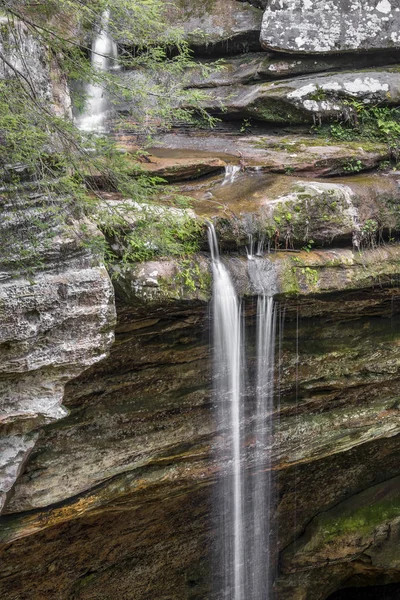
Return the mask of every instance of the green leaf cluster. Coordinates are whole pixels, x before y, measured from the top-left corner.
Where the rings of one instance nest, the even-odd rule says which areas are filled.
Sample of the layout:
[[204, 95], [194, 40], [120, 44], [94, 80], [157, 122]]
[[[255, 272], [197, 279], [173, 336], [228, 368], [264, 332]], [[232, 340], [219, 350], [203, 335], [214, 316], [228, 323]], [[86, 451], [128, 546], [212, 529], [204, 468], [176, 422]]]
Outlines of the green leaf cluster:
[[[354, 100], [344, 102], [345, 108], [342, 118], [338, 122], [322, 126], [316, 128], [318, 133], [342, 141], [349, 141], [366, 140], [374, 142], [386, 143], [389, 147], [394, 158], [397, 160], [400, 149], [400, 107], [394, 107], [378, 105], [370, 105]], [[355, 169], [348, 169], [356, 172], [362, 169], [357, 169], [357, 164]]]

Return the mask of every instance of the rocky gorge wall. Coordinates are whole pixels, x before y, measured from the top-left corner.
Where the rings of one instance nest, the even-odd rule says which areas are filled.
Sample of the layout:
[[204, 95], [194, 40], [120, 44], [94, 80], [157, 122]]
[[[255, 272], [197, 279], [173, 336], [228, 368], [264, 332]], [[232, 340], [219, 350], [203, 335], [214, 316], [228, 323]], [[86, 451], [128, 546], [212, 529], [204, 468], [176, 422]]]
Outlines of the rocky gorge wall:
[[[337, 126], [348, 114], [349, 100], [373, 106], [399, 105], [397, 82], [398, 45], [393, 36], [399, 12], [393, 3], [374, 2], [368, 7], [342, 2], [308, 3], [210, 0], [201, 6], [188, 0], [175, 5], [199, 62], [225, 57], [225, 68], [204, 78], [193, 72], [191, 86], [211, 92], [204, 106], [223, 120], [214, 131], [177, 129], [155, 139], [146, 168], [176, 183], [193, 201], [193, 219], [213, 218], [220, 238], [224, 261], [245, 304], [248, 369], [254, 369], [255, 295], [274, 291], [285, 324], [275, 373], [279, 389], [272, 453], [277, 495], [273, 515], [275, 597], [285, 600], [324, 600], [341, 588], [392, 586], [400, 581], [398, 542], [400, 509], [399, 332], [400, 313], [399, 182], [392, 142], [367, 137], [355, 129], [351, 140], [331, 136], [332, 130], [309, 133], [313, 122]], [[66, 231], [55, 237], [52, 249], [42, 249], [44, 266], [32, 278], [10, 277], [11, 264], [4, 265], [2, 315], [4, 404], [6, 453], [5, 504], [0, 523], [0, 591], [9, 600], [71, 599], [200, 600], [215, 598], [212, 591], [213, 489], [218, 476], [229, 477], [229, 469], [215, 462], [214, 449], [224, 443], [226, 432], [216, 430], [210, 361], [210, 261], [204, 234], [199, 241], [201, 251], [189, 259], [158, 258], [122, 269], [119, 263], [110, 268], [116, 296], [117, 322], [114, 341], [106, 358], [112, 337], [114, 298], [105, 268]], [[272, 251], [248, 261], [250, 237]], [[317, 14], [319, 36], [327, 28], [336, 34], [322, 48], [315, 34]], [[129, 152], [138, 142], [126, 131], [121, 142]], [[240, 166], [236, 176], [225, 178], [225, 167]], [[248, 388], [245, 401], [251, 403], [255, 391]]]

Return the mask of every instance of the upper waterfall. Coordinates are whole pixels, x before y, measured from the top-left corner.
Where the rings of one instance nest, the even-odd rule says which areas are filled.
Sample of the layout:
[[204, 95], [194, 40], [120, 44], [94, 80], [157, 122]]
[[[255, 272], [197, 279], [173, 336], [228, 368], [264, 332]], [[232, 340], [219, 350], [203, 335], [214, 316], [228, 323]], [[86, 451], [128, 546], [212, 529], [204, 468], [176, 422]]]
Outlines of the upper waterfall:
[[[87, 99], [85, 109], [81, 116], [77, 120], [77, 125], [82, 131], [106, 132], [106, 122], [110, 107], [110, 103], [103, 86], [91, 83], [86, 88]], [[109, 33], [110, 10], [105, 10], [102, 16], [98, 31], [93, 39], [91, 53], [91, 63], [94, 70], [100, 72], [106, 72], [113, 68], [116, 68], [118, 55], [118, 50], [117, 45]]]

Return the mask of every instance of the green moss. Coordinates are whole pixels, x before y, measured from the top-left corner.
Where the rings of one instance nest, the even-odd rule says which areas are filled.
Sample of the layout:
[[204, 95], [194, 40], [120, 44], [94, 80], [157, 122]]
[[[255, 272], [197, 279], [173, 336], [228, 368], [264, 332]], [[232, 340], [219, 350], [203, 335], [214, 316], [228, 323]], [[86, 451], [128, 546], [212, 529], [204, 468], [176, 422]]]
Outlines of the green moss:
[[327, 543], [346, 535], [355, 533], [360, 534], [365, 534], [373, 531], [379, 525], [400, 516], [400, 496], [380, 501], [374, 501], [356, 510], [352, 513], [330, 519], [324, 520], [321, 524], [324, 539]]
[[273, 123], [277, 123], [296, 124], [309, 122], [305, 115], [294, 107], [286, 103], [283, 97], [281, 99], [265, 98], [261, 98], [251, 106], [250, 106], [248, 110], [254, 118]]
[[297, 277], [297, 269], [290, 264], [284, 264], [280, 275], [281, 289], [282, 293], [286, 295], [298, 295], [300, 292], [300, 286]]
[[319, 280], [318, 271], [315, 269], [309, 267], [305, 267], [301, 269], [302, 276], [303, 275], [304, 276], [307, 284], [310, 288], [316, 288]]
[[181, 260], [179, 264], [179, 271], [177, 275], [177, 279], [189, 292], [193, 292], [197, 289], [206, 292], [210, 291], [212, 284], [212, 278], [210, 273], [201, 269], [198, 263], [193, 260]]

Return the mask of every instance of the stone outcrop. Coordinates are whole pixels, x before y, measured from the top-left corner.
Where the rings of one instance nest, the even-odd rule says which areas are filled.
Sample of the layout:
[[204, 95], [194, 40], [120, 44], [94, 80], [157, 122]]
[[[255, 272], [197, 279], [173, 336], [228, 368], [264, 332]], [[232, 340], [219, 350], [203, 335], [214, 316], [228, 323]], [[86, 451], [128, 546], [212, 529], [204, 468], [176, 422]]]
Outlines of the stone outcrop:
[[247, 86], [243, 85], [227, 86], [212, 89], [203, 103], [203, 107], [213, 113], [225, 118], [238, 119], [248, 117], [264, 122], [293, 124], [314, 123], [320, 119], [325, 120], [339, 119], [349, 112], [346, 101], [356, 100], [368, 104], [398, 105], [400, 101], [400, 75], [395, 68], [382, 68], [381, 70], [340, 73], [290, 79], [280, 82]]
[[[388, 144], [364, 140], [350, 141], [328, 140], [322, 136], [317, 136], [295, 134], [287, 135], [272, 134], [267, 130], [249, 124], [248, 131], [243, 134], [238, 134], [237, 130], [220, 132], [217, 136], [211, 133], [196, 135], [170, 133], [158, 136], [149, 152], [154, 170], [165, 161], [176, 165], [176, 177], [182, 180], [181, 169], [187, 161], [200, 162], [223, 160], [225, 165], [240, 165], [242, 172], [253, 173], [270, 173], [297, 174], [314, 178], [349, 174], [354, 167], [361, 172], [390, 164], [391, 152]], [[192, 171], [191, 179], [196, 177], [196, 172]], [[165, 175], [170, 176], [170, 171], [165, 170]], [[203, 157], [194, 158], [198, 155]]]
[[301, 2], [294, 0], [270, 0], [264, 14], [261, 37], [264, 48], [293, 53], [315, 53], [320, 54], [344, 52], [376, 51], [400, 47], [400, 39], [398, 33], [400, 16], [398, 2], [390, 0], [371, 1], [355, 0], [349, 3], [345, 0], [305, 0]]
[[[48, 223], [48, 229], [42, 234], [41, 247], [30, 246], [25, 234], [30, 230], [32, 245], [35, 234], [32, 222], [32, 204], [28, 199], [25, 206], [9, 205], [3, 195], [1, 202], [3, 220], [0, 229], [3, 241], [3, 254], [0, 266], [0, 301], [2, 325], [0, 335], [1, 360], [0, 371], [2, 450], [1, 491], [3, 504], [36, 440], [38, 430], [44, 425], [65, 417], [67, 412], [62, 406], [63, 393], [66, 382], [75, 377], [92, 364], [104, 358], [113, 339], [112, 327], [114, 318], [113, 291], [107, 272], [97, 257], [82, 245], [77, 225], [68, 227]], [[36, 210], [36, 217], [45, 220], [47, 198], [43, 197], [43, 211]], [[31, 251], [31, 268], [26, 258]], [[16, 235], [16, 223], [21, 234]]]
[[[303, 55], [290, 56], [261, 52], [253, 52], [225, 57], [216, 69], [214, 60], [208, 59], [198, 60], [199, 67], [190, 71], [191, 76], [187, 85], [200, 89], [231, 85], [255, 83], [262, 81], [271, 81], [281, 79], [285, 79], [308, 74], [315, 74], [333, 71], [357, 71], [379, 67], [385, 67], [398, 64], [400, 56], [399, 52], [392, 51], [388, 53], [350, 55], [315, 56]], [[204, 67], [208, 68], [210, 72], [204, 72]]]
[[194, 198], [197, 215], [207, 219], [214, 218], [222, 248], [235, 249], [248, 245], [250, 234], [255, 244], [262, 239], [276, 248], [288, 250], [306, 245], [312, 240], [311, 246], [334, 246], [346, 244], [357, 249], [367, 249], [396, 234], [400, 228], [398, 209], [399, 195], [398, 174], [359, 174], [344, 178], [324, 180], [300, 179], [290, 176], [254, 173], [237, 174], [235, 181], [225, 184], [221, 178], [214, 178], [203, 184], [183, 185], [181, 190]]
[[[88, 247], [89, 237], [102, 235], [87, 222], [85, 234], [76, 220], [78, 213], [71, 198], [50, 196], [41, 189], [40, 182], [30, 180], [31, 174], [24, 165], [1, 165], [1, 177], [4, 185], [0, 193], [0, 234], [1, 244], [0, 267], [0, 431], [1, 435], [0, 484], [0, 509], [6, 503], [14, 484], [37, 440], [42, 427], [65, 417], [69, 413], [62, 405], [65, 383], [77, 376], [86, 368], [105, 357], [112, 342], [115, 314], [112, 285], [100, 257]], [[8, 79], [16, 76], [15, 70], [30, 78], [42, 101], [47, 102], [56, 115], [69, 115], [70, 101], [65, 79], [49, 59], [47, 49], [39, 44], [25, 26], [17, 24], [10, 28], [3, 22], [1, 52], [5, 56], [1, 76]], [[16, 173], [21, 179], [18, 191], [7, 188]]]
[[[34, 600], [56, 592], [66, 598], [112, 597], [116, 590], [126, 599], [174, 596], [193, 598], [208, 597], [210, 584], [208, 560], [211, 545], [212, 486], [220, 466], [214, 462], [211, 447], [222, 442], [223, 433], [215, 431], [210, 393], [207, 299], [183, 293], [180, 298], [139, 303], [140, 291], [135, 285], [119, 304], [117, 339], [109, 358], [93, 367], [69, 385], [65, 403], [71, 415], [46, 429], [17, 485], [1, 529], [3, 545], [0, 589], [12, 600], [23, 590]], [[276, 523], [279, 528], [279, 549], [289, 548], [317, 512], [326, 511], [363, 490], [398, 476], [399, 421], [396, 401], [399, 360], [396, 343], [389, 345], [387, 339], [397, 340], [398, 304], [396, 288], [373, 289], [371, 280], [369, 290], [362, 292], [363, 283], [346, 288], [347, 294], [322, 294], [319, 299], [307, 292], [292, 301], [286, 298], [286, 320], [281, 359], [281, 417], [274, 444], [274, 461], [279, 471], [279, 501]], [[318, 582], [323, 599], [356, 570], [348, 560], [321, 576], [317, 562], [313, 586], [307, 582], [308, 564], [303, 568], [301, 551], [292, 561], [291, 547], [285, 555], [285, 568], [278, 581], [280, 597], [291, 600], [295, 588], [310, 596]], [[247, 336], [252, 339], [254, 309], [249, 301]], [[171, 555], [168, 572], [159, 578], [166, 553]], [[377, 507], [376, 521], [385, 520], [385, 512]], [[237, 258], [226, 261], [234, 275]], [[17, 566], [23, 559], [25, 567], [22, 578]], [[157, 264], [148, 265], [154, 281]], [[326, 269], [332, 272], [339, 267], [326, 263]], [[243, 271], [254, 266], [243, 260]], [[363, 267], [368, 272], [366, 252]]]
[[[285, 550], [282, 558], [284, 571], [291, 574], [288, 579], [292, 584], [292, 597], [306, 597], [325, 598], [335, 582], [354, 579], [361, 575], [374, 581], [380, 580], [382, 566], [387, 573], [385, 579], [387, 583], [398, 580], [399, 559], [397, 549], [397, 543], [399, 532], [399, 477], [394, 477], [357, 494], [315, 517], [306, 528], [305, 532], [297, 542]], [[315, 580], [323, 569], [325, 576], [317, 586]]]

